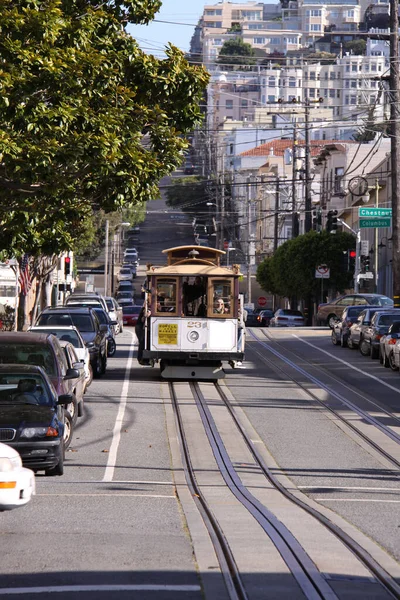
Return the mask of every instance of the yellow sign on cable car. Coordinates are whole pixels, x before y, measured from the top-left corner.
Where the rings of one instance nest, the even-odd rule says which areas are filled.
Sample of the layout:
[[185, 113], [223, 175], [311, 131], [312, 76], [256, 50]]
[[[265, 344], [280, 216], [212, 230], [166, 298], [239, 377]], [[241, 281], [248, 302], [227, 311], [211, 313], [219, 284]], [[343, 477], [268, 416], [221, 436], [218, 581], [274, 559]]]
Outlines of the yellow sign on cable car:
[[158, 327], [158, 345], [178, 345], [178, 324], [174, 323], [160, 323]]

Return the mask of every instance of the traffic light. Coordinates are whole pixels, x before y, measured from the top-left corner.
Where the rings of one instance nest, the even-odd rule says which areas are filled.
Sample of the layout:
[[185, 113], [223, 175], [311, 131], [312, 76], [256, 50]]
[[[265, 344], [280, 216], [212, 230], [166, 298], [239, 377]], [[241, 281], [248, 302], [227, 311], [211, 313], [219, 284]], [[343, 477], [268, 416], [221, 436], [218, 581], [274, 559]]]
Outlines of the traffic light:
[[338, 212], [337, 210], [330, 210], [327, 215], [327, 219], [326, 228], [327, 231], [333, 234], [335, 234], [337, 230], [338, 222], [337, 216]]
[[319, 208], [313, 210], [313, 229], [318, 232], [320, 232], [322, 228], [322, 210]]
[[71, 271], [71, 258], [68, 256], [67, 255], [64, 259], [64, 272], [65, 276], [70, 275]]
[[352, 250], [348, 250], [348, 255], [349, 259], [348, 263], [349, 267], [349, 271], [353, 272], [354, 273], [355, 272], [356, 260], [356, 254], [357, 254], [355, 249], [350, 249]]
[[366, 273], [370, 271], [370, 259], [369, 255], [365, 256], [361, 256], [360, 258], [361, 264], [361, 271], [362, 273]]

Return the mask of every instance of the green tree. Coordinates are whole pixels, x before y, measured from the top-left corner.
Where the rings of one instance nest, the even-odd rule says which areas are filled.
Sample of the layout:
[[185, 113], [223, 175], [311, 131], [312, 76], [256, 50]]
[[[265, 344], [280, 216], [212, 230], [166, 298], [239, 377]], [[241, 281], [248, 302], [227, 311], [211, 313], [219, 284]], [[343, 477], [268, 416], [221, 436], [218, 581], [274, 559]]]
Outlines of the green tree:
[[223, 45], [220, 51], [219, 56], [216, 62], [224, 66], [228, 70], [232, 70], [236, 68], [243, 67], [243, 65], [256, 65], [256, 54], [254, 49], [250, 44], [246, 43], [239, 37], [235, 37], [226, 41]]
[[85, 235], [94, 210], [120, 211], [125, 207], [134, 206], [158, 196], [157, 181], [180, 164], [182, 151], [186, 146], [183, 134], [193, 129], [200, 119], [200, 101], [209, 76], [201, 67], [189, 65], [181, 51], [171, 45], [166, 48], [167, 58], [160, 60], [144, 53], [124, 28], [127, 22], [145, 23], [151, 20], [162, 3], [158, 0], [115, 0], [108, 2], [93, 0], [0, 0], [0, 196], [2, 247], [9, 255], [25, 253], [51, 255], [73, 247], [75, 241]]
[[367, 46], [366, 40], [362, 39], [358, 39], [358, 40], [349, 41], [344, 43], [344, 50], [348, 52], [350, 52], [355, 55], [365, 55]]
[[200, 214], [208, 214], [210, 211], [210, 207], [206, 205], [209, 200], [210, 195], [215, 186], [207, 180], [195, 175], [174, 179], [172, 184], [166, 190], [167, 206], [174, 208], [193, 215]]
[[333, 235], [325, 231], [318, 233], [312, 231], [280, 245], [275, 254], [262, 262], [257, 269], [257, 280], [264, 290], [289, 298], [294, 296], [305, 299], [309, 296], [319, 297], [320, 283], [315, 277], [315, 267], [321, 264], [326, 264], [330, 269], [329, 287], [333, 288], [340, 292], [351, 286], [353, 274], [343, 269], [343, 253], [350, 249], [355, 247], [355, 237], [347, 232], [339, 232]]

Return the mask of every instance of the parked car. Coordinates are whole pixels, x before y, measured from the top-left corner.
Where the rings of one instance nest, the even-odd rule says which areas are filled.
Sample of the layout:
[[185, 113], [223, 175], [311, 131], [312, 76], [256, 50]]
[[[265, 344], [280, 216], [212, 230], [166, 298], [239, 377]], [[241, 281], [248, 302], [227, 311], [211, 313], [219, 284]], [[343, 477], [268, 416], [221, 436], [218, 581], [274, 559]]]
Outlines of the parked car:
[[1, 334], [0, 353], [0, 363], [5, 364], [41, 366], [46, 372], [51, 382], [59, 396], [69, 397], [68, 409], [74, 425], [78, 416], [83, 416], [83, 395], [80, 390], [75, 388], [75, 380], [78, 376], [77, 370], [69, 367], [59, 341], [52, 333], [42, 334], [27, 332], [5, 332]]
[[27, 330], [33, 333], [53, 334], [61, 341], [67, 341], [73, 344], [79, 361], [83, 361], [85, 374], [85, 391], [92, 381], [93, 373], [90, 363], [90, 358], [89, 351], [78, 329], [72, 325], [68, 325], [66, 326], [32, 326]]
[[44, 369], [38, 366], [14, 364], [0, 364], [0, 434], [5, 443], [19, 452], [24, 466], [30, 468], [34, 471], [44, 470], [46, 475], [63, 475], [64, 467], [65, 443], [64, 439], [65, 417], [65, 405], [69, 404], [71, 397], [67, 395], [58, 395]]
[[258, 325], [260, 326], [267, 327], [270, 325], [270, 321], [271, 319], [274, 315], [274, 311], [271, 309], [263, 309], [258, 313], [257, 317]]
[[44, 309], [38, 318], [35, 325], [48, 325], [52, 326], [57, 325], [74, 325], [79, 331], [89, 350], [90, 358], [90, 363], [92, 367], [94, 377], [99, 377], [106, 372], [107, 362], [107, 326], [100, 324], [98, 319], [92, 308], [88, 307], [77, 307], [62, 306]]
[[88, 305], [97, 304], [102, 306], [106, 311], [107, 307], [106, 302], [104, 296], [98, 294], [92, 293], [73, 293], [67, 297], [65, 301], [65, 305], [80, 305], [85, 302]]
[[131, 281], [122, 281], [118, 284], [117, 293], [117, 294], [121, 292], [129, 292], [133, 294], [134, 292], [134, 290], [133, 285]]
[[114, 298], [110, 297], [105, 298], [107, 305], [108, 313], [112, 321], [117, 321], [118, 324], [115, 327], [115, 331], [116, 335], [123, 332], [123, 323], [122, 308]]
[[107, 312], [97, 307], [93, 309], [97, 316], [99, 320], [100, 324], [107, 326], [107, 356], [110, 357], [114, 356], [116, 351], [115, 332], [115, 328], [118, 324], [118, 321], [112, 321], [109, 316], [108, 312]]
[[[27, 504], [35, 493], [36, 488], [35, 483], [35, 475], [33, 471], [22, 466], [22, 461], [18, 452], [13, 448], [3, 443], [0, 443], [0, 512], [17, 508]], [[0, 395], [2, 386], [0, 382]]]
[[[83, 407], [83, 397], [85, 390], [85, 376], [84, 363], [78, 357], [75, 350], [74, 346], [68, 341], [60, 340], [60, 344], [64, 351], [67, 362], [69, 369], [77, 370], [79, 376], [71, 380], [72, 381], [76, 396], [82, 398], [81, 402]], [[71, 415], [74, 426], [76, 421], [76, 415], [72, 414]]]
[[358, 317], [355, 323], [350, 327], [348, 339], [347, 343], [349, 348], [352, 349], [358, 348], [362, 341], [365, 329], [370, 326], [373, 315], [378, 311], [383, 311], [387, 310], [391, 311], [395, 310], [391, 306], [386, 308], [386, 309], [379, 306], [369, 306], [368, 308], [364, 308]]
[[127, 267], [122, 267], [117, 275], [117, 278], [118, 282], [123, 281], [132, 281], [133, 279], [131, 268]]
[[396, 321], [390, 326], [387, 334], [382, 336], [380, 340], [379, 353], [379, 359], [381, 364], [384, 364], [385, 367], [389, 367], [393, 370], [399, 370], [400, 360], [400, 321]]
[[385, 307], [394, 305], [392, 300], [386, 296], [378, 294], [348, 294], [340, 297], [329, 303], [319, 304], [316, 317], [318, 325], [327, 325], [332, 329], [336, 321], [340, 320], [343, 311], [347, 306], [358, 305], [368, 306], [369, 305]]
[[246, 323], [246, 327], [252, 327], [259, 326], [258, 317], [258, 312], [250, 308], [244, 308], [247, 313]]
[[343, 347], [347, 347], [347, 343], [351, 326], [356, 322], [360, 314], [364, 310], [364, 306], [360, 305], [358, 306], [349, 306], [345, 308], [340, 319], [341, 320], [336, 321], [332, 330], [331, 339], [332, 343], [335, 345], [339, 344]]
[[133, 292], [123, 291], [118, 291], [116, 295], [116, 298], [118, 302], [122, 308], [127, 305], [132, 305], [134, 302]]
[[270, 320], [270, 327], [279, 327], [284, 326], [288, 327], [303, 326], [305, 325], [305, 319], [303, 315], [300, 311], [291, 309], [278, 309]]
[[194, 174], [195, 172], [195, 165], [190, 161], [186, 161], [184, 167], [184, 174]]
[[[125, 262], [122, 264], [122, 268], [125, 269], [129, 269], [132, 276], [132, 279], [136, 278], [137, 274], [137, 265], [129, 262]], [[119, 280], [122, 281], [124, 280]]]
[[135, 326], [137, 322], [138, 316], [142, 308], [142, 306], [136, 305], [127, 305], [122, 307], [123, 313], [123, 321], [125, 326]]
[[379, 352], [380, 340], [382, 336], [387, 334], [390, 326], [393, 322], [400, 321], [400, 310], [393, 309], [390, 311], [383, 311], [377, 310], [371, 319], [370, 323], [364, 327], [362, 338], [359, 343], [359, 350], [363, 356], [371, 355], [371, 358], [378, 358]]

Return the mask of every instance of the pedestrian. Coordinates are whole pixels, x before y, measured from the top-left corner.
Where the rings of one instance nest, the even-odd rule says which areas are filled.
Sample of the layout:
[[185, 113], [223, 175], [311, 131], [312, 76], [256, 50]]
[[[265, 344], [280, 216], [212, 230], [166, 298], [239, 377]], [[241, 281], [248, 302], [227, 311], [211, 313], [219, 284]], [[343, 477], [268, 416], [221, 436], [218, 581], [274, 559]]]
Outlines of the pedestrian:
[[146, 318], [151, 317], [151, 311], [148, 309], [146, 313], [146, 308], [147, 307], [143, 306], [139, 314], [135, 328], [135, 332], [138, 340], [138, 344], [137, 359], [140, 365], [146, 365], [150, 364], [150, 361], [146, 359], [143, 359], [143, 354], [145, 343], [145, 328]]

